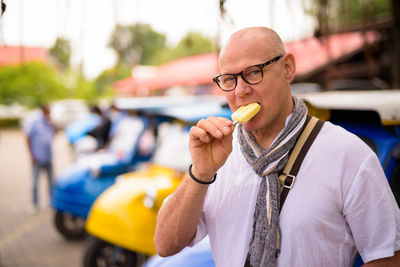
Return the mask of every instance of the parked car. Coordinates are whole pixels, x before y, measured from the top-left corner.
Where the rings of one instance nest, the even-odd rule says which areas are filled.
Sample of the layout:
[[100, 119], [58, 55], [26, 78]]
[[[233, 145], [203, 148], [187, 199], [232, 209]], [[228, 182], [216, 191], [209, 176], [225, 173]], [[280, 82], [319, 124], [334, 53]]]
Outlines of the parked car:
[[59, 129], [63, 129], [70, 123], [85, 115], [89, 114], [89, 109], [86, 102], [81, 100], [75, 99], [64, 99], [66, 100], [61, 100], [53, 102], [50, 106], [51, 112], [51, 119], [55, 126]]
[[[314, 93], [303, 93], [298, 95], [306, 101], [310, 114], [318, 117], [324, 120], [328, 120], [340, 126], [357, 135], [375, 151], [384, 170], [389, 183], [399, 206], [400, 206], [400, 94], [400, 90], [380, 91], [345, 91]], [[212, 267], [216, 266], [212, 258], [211, 250], [208, 238], [197, 245], [191, 248], [186, 248], [177, 254], [172, 256], [163, 258], [157, 255], [150, 258], [144, 265], [144, 267], [167, 267], [171, 266], [178, 267], [193, 266]], [[363, 261], [358, 253], [354, 258], [353, 266], [358, 267], [363, 265]], [[208, 258], [207, 262], [203, 261]]]

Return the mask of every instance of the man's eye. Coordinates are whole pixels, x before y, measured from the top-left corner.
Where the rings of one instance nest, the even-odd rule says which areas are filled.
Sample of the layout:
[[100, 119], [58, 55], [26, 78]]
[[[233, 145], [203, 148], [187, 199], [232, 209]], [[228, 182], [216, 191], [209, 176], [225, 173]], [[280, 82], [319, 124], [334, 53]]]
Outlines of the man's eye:
[[261, 71], [259, 69], [256, 69], [252, 70], [247, 74], [252, 75], [256, 75], [260, 73]]
[[231, 82], [235, 80], [233, 76], [230, 76], [222, 78], [222, 80], [220, 80], [224, 83], [228, 83]]
[[258, 77], [260, 74], [262, 72], [258, 69], [254, 69], [247, 71], [245, 74], [246, 77], [251, 79], [253, 77]]

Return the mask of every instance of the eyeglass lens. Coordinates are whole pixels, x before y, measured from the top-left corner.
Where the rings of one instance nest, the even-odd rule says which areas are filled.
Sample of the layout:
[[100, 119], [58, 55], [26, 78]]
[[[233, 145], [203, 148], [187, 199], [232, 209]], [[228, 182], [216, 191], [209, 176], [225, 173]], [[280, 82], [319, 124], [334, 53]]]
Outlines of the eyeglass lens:
[[[247, 68], [243, 70], [240, 74], [243, 80], [249, 84], [255, 84], [261, 81], [263, 77], [263, 75], [262, 70], [260, 66], [253, 66]], [[221, 75], [218, 79], [218, 82], [220, 86], [223, 90], [231, 90], [235, 88], [237, 83], [237, 78], [235, 75], [229, 74], [223, 74], [225, 75]]]

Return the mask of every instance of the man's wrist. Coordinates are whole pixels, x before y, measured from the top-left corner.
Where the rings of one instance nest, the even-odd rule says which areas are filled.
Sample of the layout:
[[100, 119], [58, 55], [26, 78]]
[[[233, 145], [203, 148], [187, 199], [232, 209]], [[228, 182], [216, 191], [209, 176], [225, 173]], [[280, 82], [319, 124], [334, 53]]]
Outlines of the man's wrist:
[[191, 178], [198, 183], [206, 185], [210, 184], [215, 182], [217, 174], [214, 175], [211, 180], [208, 181], [197, 178], [192, 172], [192, 168], [193, 164], [190, 164], [189, 168], [188, 169], [188, 173]]

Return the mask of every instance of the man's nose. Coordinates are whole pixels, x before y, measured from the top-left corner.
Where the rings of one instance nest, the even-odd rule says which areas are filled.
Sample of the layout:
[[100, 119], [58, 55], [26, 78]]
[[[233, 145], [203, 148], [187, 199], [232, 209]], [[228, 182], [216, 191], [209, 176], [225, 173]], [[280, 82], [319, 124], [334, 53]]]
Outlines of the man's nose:
[[250, 93], [251, 89], [250, 85], [244, 81], [240, 75], [237, 78], [237, 85], [235, 89], [235, 94], [238, 96], [246, 95], [246, 94]]

